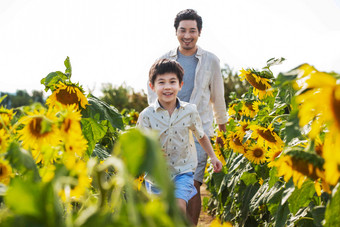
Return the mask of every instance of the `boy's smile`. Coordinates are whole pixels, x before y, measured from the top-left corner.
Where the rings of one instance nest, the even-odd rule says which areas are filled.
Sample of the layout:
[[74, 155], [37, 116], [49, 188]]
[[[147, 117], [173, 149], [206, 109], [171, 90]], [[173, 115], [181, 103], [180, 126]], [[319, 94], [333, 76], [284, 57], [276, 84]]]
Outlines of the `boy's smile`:
[[168, 110], [172, 110], [174, 109], [176, 105], [177, 95], [180, 90], [181, 90], [183, 83], [183, 81], [180, 85], [177, 75], [174, 73], [167, 73], [158, 75], [157, 76], [154, 82], [154, 85], [150, 84], [151, 89], [157, 94], [158, 100], [162, 107]]

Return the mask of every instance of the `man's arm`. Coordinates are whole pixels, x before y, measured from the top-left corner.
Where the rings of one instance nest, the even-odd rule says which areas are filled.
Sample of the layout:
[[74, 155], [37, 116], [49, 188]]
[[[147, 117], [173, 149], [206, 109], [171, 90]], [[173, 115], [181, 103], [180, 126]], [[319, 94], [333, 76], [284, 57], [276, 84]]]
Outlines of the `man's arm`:
[[214, 152], [211, 144], [209, 139], [207, 135], [206, 134], [200, 139], [198, 139], [198, 141], [202, 147], [208, 155], [210, 158], [214, 168], [214, 172], [220, 172], [222, 168], [222, 164], [221, 161], [219, 161]]

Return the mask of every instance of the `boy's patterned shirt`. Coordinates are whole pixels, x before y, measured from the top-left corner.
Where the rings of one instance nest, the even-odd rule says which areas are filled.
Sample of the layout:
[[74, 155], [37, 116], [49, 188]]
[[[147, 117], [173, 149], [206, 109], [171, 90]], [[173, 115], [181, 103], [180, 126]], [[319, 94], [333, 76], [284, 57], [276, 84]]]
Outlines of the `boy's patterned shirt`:
[[137, 123], [137, 127], [157, 130], [159, 134], [159, 139], [162, 147], [161, 147], [166, 157], [171, 178], [174, 178], [176, 175], [188, 172], [194, 172], [197, 165], [197, 156], [194, 142], [192, 134], [193, 133], [197, 139], [201, 139], [204, 135], [204, 131], [202, 125], [202, 123], [197, 110], [196, 105], [183, 102], [178, 99], [178, 104], [179, 104], [170, 117], [168, 111], [162, 108], [157, 100], [156, 102], [145, 109], [141, 112]]

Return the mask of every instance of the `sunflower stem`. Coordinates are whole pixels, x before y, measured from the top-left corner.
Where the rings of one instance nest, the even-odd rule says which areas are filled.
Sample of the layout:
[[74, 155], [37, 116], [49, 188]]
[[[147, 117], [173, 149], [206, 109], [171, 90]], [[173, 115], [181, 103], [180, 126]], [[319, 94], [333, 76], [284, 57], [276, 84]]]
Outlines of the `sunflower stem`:
[[274, 117], [271, 123], [271, 124], [275, 122], [278, 118], [291, 116], [288, 114], [281, 114], [283, 115], [279, 115], [275, 117]]

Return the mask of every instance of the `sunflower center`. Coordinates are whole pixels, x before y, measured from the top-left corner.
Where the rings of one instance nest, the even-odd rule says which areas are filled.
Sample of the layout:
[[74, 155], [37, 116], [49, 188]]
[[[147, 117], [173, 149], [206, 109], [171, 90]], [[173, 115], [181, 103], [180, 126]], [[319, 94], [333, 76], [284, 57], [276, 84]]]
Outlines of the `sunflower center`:
[[69, 105], [71, 104], [78, 103], [78, 97], [76, 93], [77, 92], [71, 91], [70, 90], [70, 94], [66, 89], [63, 89], [59, 91], [60, 92], [56, 94], [56, 100], [61, 103], [65, 105]]
[[266, 85], [260, 81], [258, 83], [252, 73], [247, 73], [246, 76], [247, 81], [254, 87], [259, 90], [264, 91], [267, 89]]
[[64, 131], [67, 133], [71, 126], [71, 119], [66, 119], [64, 124], [65, 126]]
[[258, 132], [260, 136], [269, 142], [275, 143], [276, 142], [277, 142], [275, 138], [272, 134], [270, 130], [266, 130], [258, 129]]
[[232, 140], [233, 140], [234, 143], [238, 146], [242, 146], [242, 144], [238, 136], [234, 136]]
[[340, 85], [337, 85], [333, 91], [333, 93], [331, 103], [333, 112], [335, 119], [336, 122], [338, 127], [340, 127]]
[[31, 134], [35, 136], [36, 137], [42, 137], [48, 133], [49, 132], [43, 132], [42, 134], [42, 123], [43, 119], [41, 117], [37, 117], [35, 118], [30, 122], [29, 127]]
[[254, 157], [258, 158], [262, 157], [264, 153], [262, 149], [260, 148], [255, 148], [253, 151], [253, 153]]
[[274, 160], [275, 159], [281, 154], [281, 151], [277, 151], [279, 152], [275, 152], [273, 156]]
[[256, 111], [253, 109], [253, 107], [252, 103], [247, 103], [245, 104], [248, 109], [252, 111]]
[[4, 166], [0, 165], [0, 176], [2, 176], [5, 171], [3, 170]]
[[303, 174], [304, 175], [309, 177], [314, 180], [318, 179], [318, 176], [316, 174], [316, 167], [314, 166], [312, 167], [312, 171], [310, 172], [309, 166], [311, 165], [313, 165], [304, 160], [295, 158], [292, 158], [292, 168], [297, 171]]
[[250, 129], [247, 129], [248, 125], [249, 124], [246, 124], [242, 126], [243, 131], [248, 131]]
[[320, 156], [322, 156], [323, 150], [323, 146], [321, 145], [319, 145], [315, 147], [315, 152]]

